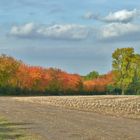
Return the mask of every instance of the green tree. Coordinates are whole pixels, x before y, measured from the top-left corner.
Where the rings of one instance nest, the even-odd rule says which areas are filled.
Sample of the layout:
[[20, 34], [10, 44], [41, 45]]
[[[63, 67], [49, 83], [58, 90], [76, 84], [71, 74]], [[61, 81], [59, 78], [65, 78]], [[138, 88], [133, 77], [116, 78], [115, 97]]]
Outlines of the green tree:
[[124, 95], [129, 86], [133, 81], [134, 75], [134, 69], [135, 71], [134, 64], [135, 58], [134, 49], [132, 48], [120, 48], [122, 49], [117, 49], [112, 55], [113, 59], [113, 63], [112, 64], [114, 72], [116, 72], [117, 77], [116, 78], [115, 84], [122, 90], [122, 95]]
[[134, 71], [134, 76], [132, 82], [129, 87], [130, 90], [134, 92], [133, 94], [138, 94], [140, 91], [140, 55], [139, 54], [135, 54], [135, 56], [133, 60], [133, 64], [132, 64]]
[[99, 77], [99, 73], [97, 71], [93, 71], [91, 72], [85, 76], [84, 75], [84, 80], [91, 80], [95, 79]]

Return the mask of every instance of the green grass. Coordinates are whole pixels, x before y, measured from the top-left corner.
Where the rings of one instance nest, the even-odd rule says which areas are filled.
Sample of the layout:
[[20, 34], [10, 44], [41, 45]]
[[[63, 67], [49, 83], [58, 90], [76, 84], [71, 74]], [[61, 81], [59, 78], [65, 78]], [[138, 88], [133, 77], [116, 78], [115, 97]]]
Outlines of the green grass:
[[31, 134], [27, 133], [28, 130], [29, 129], [24, 126], [28, 124], [20, 123], [13, 123], [9, 122], [5, 119], [1, 117], [0, 118], [0, 140], [41, 140], [41, 137], [38, 136], [34, 134]]

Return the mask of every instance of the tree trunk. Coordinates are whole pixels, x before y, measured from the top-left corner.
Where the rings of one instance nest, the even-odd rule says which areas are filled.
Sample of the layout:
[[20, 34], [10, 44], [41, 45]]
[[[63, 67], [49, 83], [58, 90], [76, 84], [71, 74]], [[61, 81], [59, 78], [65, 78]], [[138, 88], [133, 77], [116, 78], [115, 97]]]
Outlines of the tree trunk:
[[122, 89], [122, 95], [125, 95], [125, 91], [126, 90]]

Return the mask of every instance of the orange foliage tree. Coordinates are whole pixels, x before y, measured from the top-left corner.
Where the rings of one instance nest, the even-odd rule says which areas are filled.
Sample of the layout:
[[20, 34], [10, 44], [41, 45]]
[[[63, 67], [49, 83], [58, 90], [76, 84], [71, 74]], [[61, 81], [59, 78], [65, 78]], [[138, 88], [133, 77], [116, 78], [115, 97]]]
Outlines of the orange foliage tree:
[[59, 69], [53, 68], [48, 68], [48, 69], [40, 67], [34, 66], [30, 66], [25, 64], [20, 61], [15, 60], [14, 58], [3, 55], [4, 56], [0, 56], [0, 88], [4, 85], [7, 89], [7, 85], [11, 87], [16, 89], [16, 88], [21, 90], [20, 92], [24, 91], [23, 90], [27, 91], [27, 93], [39, 93], [54, 94], [58, 95], [65, 94], [74, 94], [72, 93], [80, 94], [83, 92], [87, 93], [92, 92], [106, 92], [107, 90], [107, 86], [113, 83], [113, 80], [115, 76], [116, 75], [112, 72], [102, 76], [98, 76], [98, 78], [91, 80], [84, 80], [83, 77], [77, 74], [70, 74]]
[[65, 93], [69, 91], [79, 91], [79, 90], [82, 86], [82, 79], [79, 75], [73, 74], [69, 74], [65, 72], [60, 70], [61, 69], [48, 68], [50, 69], [45, 69], [41, 67], [30, 66], [23, 64], [21, 64], [16, 72], [16, 76], [13, 78], [13, 82], [15, 87], [20, 87], [18, 88], [24, 89], [36, 91], [41, 91], [43, 92], [48, 91], [48, 93], [54, 92], [57, 94], [59, 93], [57, 92]]
[[113, 72], [111, 72], [98, 78], [93, 80], [85, 81], [84, 82], [84, 87], [85, 91], [90, 92], [106, 92], [107, 88], [108, 85], [113, 84], [115, 75]]

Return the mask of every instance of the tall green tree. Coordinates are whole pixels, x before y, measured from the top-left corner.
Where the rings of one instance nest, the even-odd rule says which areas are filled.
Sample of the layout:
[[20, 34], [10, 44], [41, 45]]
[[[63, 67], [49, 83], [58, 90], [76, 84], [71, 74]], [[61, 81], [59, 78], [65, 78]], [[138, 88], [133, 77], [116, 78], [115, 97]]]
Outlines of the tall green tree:
[[117, 76], [115, 82], [117, 87], [118, 86], [122, 91], [122, 95], [124, 95], [129, 86], [133, 81], [134, 75], [134, 70], [135, 70], [134, 66], [134, 62], [136, 58], [134, 53], [134, 49], [132, 48], [123, 48], [119, 49], [115, 50], [116, 51], [112, 54], [113, 60], [113, 64], [112, 62], [113, 69]]
[[140, 55], [139, 54], [135, 54], [135, 56], [133, 60], [133, 64], [132, 64], [134, 71], [134, 75], [133, 80], [130, 86], [129, 85], [129, 89], [133, 91], [134, 93], [132, 94], [138, 94], [140, 91]]

